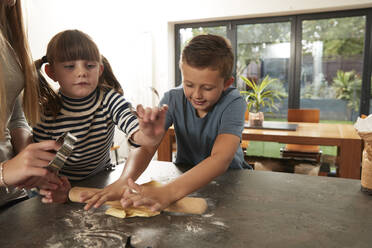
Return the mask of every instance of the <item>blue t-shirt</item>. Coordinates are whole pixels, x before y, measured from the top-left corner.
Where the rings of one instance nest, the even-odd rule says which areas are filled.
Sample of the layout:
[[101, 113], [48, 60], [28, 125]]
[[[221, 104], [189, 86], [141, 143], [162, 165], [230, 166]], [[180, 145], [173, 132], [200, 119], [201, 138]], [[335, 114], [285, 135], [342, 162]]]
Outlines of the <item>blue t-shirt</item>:
[[[166, 131], [173, 123], [175, 132], [177, 145], [176, 164], [193, 166], [199, 163], [206, 158], [210, 156], [215, 140], [219, 134], [233, 134], [241, 138], [244, 127], [244, 116], [247, 104], [237, 89], [230, 87], [223, 92], [220, 98], [210, 111], [202, 118], [198, 117], [195, 109], [185, 97], [182, 86], [166, 92], [160, 104], [167, 104], [169, 107], [166, 117], [166, 122], [165, 127]], [[233, 159], [230, 164], [230, 168], [236, 169], [240, 169], [246, 166], [242, 149], [239, 145]]]

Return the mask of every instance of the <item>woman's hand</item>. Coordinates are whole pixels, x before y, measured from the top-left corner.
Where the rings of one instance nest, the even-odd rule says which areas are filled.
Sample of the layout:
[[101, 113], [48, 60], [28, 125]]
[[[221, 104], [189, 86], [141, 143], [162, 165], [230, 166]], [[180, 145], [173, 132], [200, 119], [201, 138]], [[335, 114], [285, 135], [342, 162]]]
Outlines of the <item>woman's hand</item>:
[[7, 161], [3, 165], [3, 172], [4, 182], [8, 185], [20, 185], [25, 183], [29, 179], [34, 176], [39, 177], [49, 178], [52, 182], [56, 182], [55, 178], [52, 173], [45, 168], [54, 157], [56, 153], [60, 146], [54, 141], [50, 140], [51, 141], [45, 141], [38, 143], [34, 143], [29, 145], [17, 155], [13, 158]]
[[52, 190], [44, 189], [40, 189], [39, 194], [43, 196], [42, 201], [44, 203], [63, 203], [67, 202], [68, 198], [68, 194], [70, 189], [71, 189], [71, 185], [67, 177], [63, 176], [61, 177], [62, 185], [57, 188], [58, 189]]
[[85, 208], [83, 209], [88, 210], [92, 207], [97, 208], [99, 207], [107, 201], [110, 201], [119, 200], [127, 187], [124, 181], [119, 179], [110, 185], [107, 186], [103, 189], [98, 192], [93, 193], [87, 192], [82, 192], [81, 195], [81, 201], [86, 203]]
[[148, 208], [152, 211], [160, 211], [166, 208], [172, 203], [171, 194], [166, 190], [166, 186], [153, 187], [145, 185], [139, 185], [135, 183], [132, 179], [128, 179], [128, 187], [125, 191], [120, 202], [123, 208], [126, 208], [132, 206], [136, 207], [140, 206], [144, 206]]

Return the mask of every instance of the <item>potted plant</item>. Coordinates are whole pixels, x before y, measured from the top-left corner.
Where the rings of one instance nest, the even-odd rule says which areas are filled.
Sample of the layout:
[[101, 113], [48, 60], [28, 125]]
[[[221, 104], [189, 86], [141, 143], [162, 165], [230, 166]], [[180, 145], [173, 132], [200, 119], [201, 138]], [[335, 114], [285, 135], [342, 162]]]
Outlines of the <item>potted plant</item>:
[[278, 111], [276, 100], [280, 102], [283, 98], [287, 96], [284, 89], [282, 85], [277, 78], [271, 78], [267, 75], [259, 84], [254, 82], [243, 76], [240, 77], [245, 83], [248, 86], [249, 90], [245, 91], [240, 91], [241, 94], [245, 96], [245, 99], [247, 103], [247, 108], [249, 112], [249, 121], [251, 126], [262, 126], [264, 118], [264, 114], [261, 110], [265, 107], [269, 108], [271, 113], [273, 108]]

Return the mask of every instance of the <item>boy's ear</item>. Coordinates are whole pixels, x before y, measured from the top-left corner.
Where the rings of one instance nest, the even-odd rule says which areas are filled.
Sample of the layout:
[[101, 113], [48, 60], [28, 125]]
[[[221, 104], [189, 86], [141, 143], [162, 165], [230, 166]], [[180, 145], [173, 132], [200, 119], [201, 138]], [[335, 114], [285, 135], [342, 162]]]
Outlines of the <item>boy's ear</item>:
[[225, 90], [232, 85], [234, 81], [234, 77], [231, 77], [231, 78], [225, 81], [224, 84], [224, 90]]
[[50, 64], [46, 64], [44, 68], [45, 72], [48, 76], [50, 78], [54, 81], [57, 81], [55, 77], [55, 73], [53, 68]]

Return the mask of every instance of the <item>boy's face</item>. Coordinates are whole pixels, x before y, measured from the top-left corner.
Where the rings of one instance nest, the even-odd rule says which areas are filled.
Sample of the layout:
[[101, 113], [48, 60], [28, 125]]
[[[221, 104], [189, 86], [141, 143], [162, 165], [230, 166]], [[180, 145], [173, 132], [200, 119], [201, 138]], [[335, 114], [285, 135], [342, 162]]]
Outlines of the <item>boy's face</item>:
[[226, 81], [220, 76], [220, 72], [217, 70], [213, 70], [209, 68], [201, 69], [195, 68], [188, 65], [187, 63], [183, 62], [181, 65], [181, 69], [182, 73], [184, 94], [196, 110], [199, 117], [203, 117], [209, 112], [219, 99], [224, 90], [230, 86], [233, 82], [233, 78]]
[[45, 69], [49, 77], [58, 82], [60, 86], [60, 90], [64, 95], [68, 97], [77, 99], [86, 97], [90, 94], [97, 88], [99, 76], [100, 76], [103, 70], [102, 64], [101, 66], [99, 62], [94, 61], [80, 60], [73, 60], [75, 61], [57, 62], [51, 66], [47, 65]]

